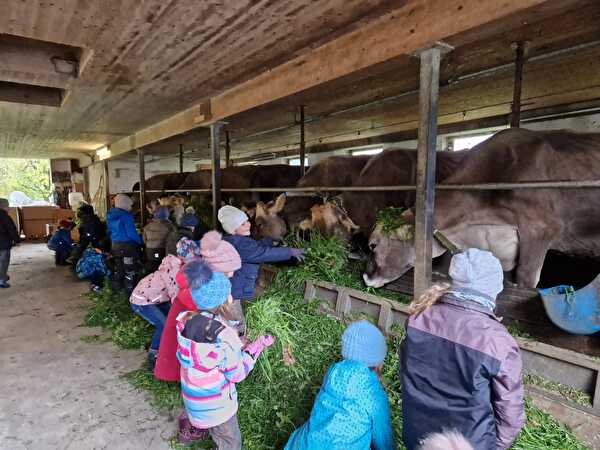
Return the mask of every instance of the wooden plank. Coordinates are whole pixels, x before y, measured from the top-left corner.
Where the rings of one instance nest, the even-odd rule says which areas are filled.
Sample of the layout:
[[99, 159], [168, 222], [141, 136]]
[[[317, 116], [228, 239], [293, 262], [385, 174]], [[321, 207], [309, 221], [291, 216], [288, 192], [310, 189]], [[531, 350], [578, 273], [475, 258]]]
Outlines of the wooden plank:
[[513, 100], [511, 110], [511, 117], [510, 126], [515, 128], [520, 126], [521, 106], [522, 85], [525, 45], [523, 42], [515, 43], [516, 58], [515, 59], [515, 70], [513, 94]]
[[[125, 138], [112, 143], [109, 147], [113, 156], [183, 133], [199, 126], [206, 126], [213, 121], [217, 121], [339, 78], [403, 55], [408, 55], [420, 49], [451, 36], [481, 27], [533, 7], [547, 3], [551, 0], [505, 0], [501, 2], [474, 0], [412, 0], [367, 25], [342, 36], [307, 52], [205, 101]], [[211, 111], [208, 115], [203, 111]]]
[[220, 150], [220, 131], [223, 123], [217, 122], [211, 125], [211, 152], [212, 174], [212, 191], [213, 213], [213, 227], [218, 228], [218, 211], [221, 206], [221, 173]]
[[140, 220], [142, 228], [146, 222], [145, 218], [146, 216], [146, 204], [145, 199], [146, 195], [145, 186], [145, 166], [144, 149], [137, 149], [138, 162], [139, 174], [139, 184], [140, 192], [139, 190], [140, 206]]
[[427, 290], [431, 284], [432, 268], [433, 222], [435, 187], [435, 176], [439, 82], [440, 63], [442, 50], [436, 46], [425, 50], [420, 53], [419, 123], [416, 176], [415, 233], [415, 261], [414, 292], [417, 297]]

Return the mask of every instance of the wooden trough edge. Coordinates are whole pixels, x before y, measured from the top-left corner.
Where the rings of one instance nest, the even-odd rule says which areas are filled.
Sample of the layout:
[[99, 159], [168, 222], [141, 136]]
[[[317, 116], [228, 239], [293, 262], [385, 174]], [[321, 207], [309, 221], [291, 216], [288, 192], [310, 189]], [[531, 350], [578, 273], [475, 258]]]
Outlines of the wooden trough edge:
[[[542, 343], [515, 337], [521, 351], [525, 373], [536, 375], [550, 381], [560, 383], [589, 395], [592, 400], [592, 407], [583, 406], [534, 386], [528, 386], [527, 390], [536, 405], [570, 427], [582, 439], [595, 448], [600, 448], [600, 365], [595, 359], [583, 354]], [[357, 314], [365, 314], [377, 319], [377, 323], [382, 330], [389, 334], [393, 325], [403, 326], [409, 315], [408, 306], [378, 296], [320, 281], [306, 281], [304, 299], [308, 302], [316, 300], [325, 303], [340, 319]]]

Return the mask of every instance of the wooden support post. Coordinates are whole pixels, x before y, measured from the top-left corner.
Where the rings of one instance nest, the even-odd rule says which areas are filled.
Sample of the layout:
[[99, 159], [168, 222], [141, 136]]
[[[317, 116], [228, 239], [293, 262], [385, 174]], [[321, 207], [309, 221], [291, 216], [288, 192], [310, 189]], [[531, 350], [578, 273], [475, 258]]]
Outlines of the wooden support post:
[[220, 143], [220, 133], [221, 129], [224, 124], [223, 122], [215, 122], [210, 126], [211, 134], [211, 150], [212, 172], [212, 190], [213, 212], [213, 227], [217, 229], [218, 221], [218, 212], [221, 206], [221, 178]]
[[145, 168], [144, 149], [137, 149], [138, 160], [139, 172], [139, 187], [140, 191], [139, 193], [140, 221], [142, 226], [144, 226], [146, 222], [145, 217], [146, 213], [146, 209], [145, 194], [146, 194], [145, 187]]
[[524, 60], [525, 48], [526, 44], [522, 42], [512, 44], [516, 52], [515, 63], [514, 88], [513, 91], [513, 100], [511, 110], [511, 116], [510, 127], [520, 127], [521, 106], [522, 86], [522, 81]]
[[300, 159], [301, 175], [304, 176], [306, 169], [306, 153], [305, 130], [305, 109], [304, 105], [300, 105], [300, 119], [299, 123], [300, 127]]
[[110, 181], [109, 174], [109, 168], [108, 166], [109, 162], [108, 160], [104, 160], [102, 165], [103, 169], [103, 175], [105, 187], [105, 215], [111, 208], [110, 186], [109, 179]]
[[179, 172], [182, 173], [184, 172], [184, 163], [183, 148], [183, 144], [180, 144], [179, 147]]
[[231, 166], [231, 151], [230, 136], [230, 132], [226, 129], [225, 136], [225, 150], [226, 168], [232, 167]]
[[423, 50], [419, 53], [420, 61], [419, 123], [418, 136], [415, 224], [415, 248], [416, 258], [415, 265], [414, 288], [415, 298], [421, 295], [431, 285], [432, 267], [433, 217], [434, 205], [437, 121], [440, 61], [443, 47], [439, 44], [434, 47]]

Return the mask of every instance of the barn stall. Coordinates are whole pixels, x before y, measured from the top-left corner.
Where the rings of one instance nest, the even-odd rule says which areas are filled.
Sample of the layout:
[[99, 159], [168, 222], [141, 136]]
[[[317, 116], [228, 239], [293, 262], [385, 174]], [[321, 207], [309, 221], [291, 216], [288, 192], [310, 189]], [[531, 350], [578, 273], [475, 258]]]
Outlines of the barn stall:
[[[384, 7], [375, 18], [368, 15], [338, 36], [325, 37], [311, 48], [285, 58], [284, 64], [273, 63], [273, 68], [228, 89], [218, 89], [205, 100], [119, 139], [106, 139], [108, 156], [101, 164], [105, 189], [103, 196], [108, 207], [110, 200], [110, 166], [134, 153], [138, 170], [140, 207], [143, 212], [148, 193], [210, 193], [215, 213], [224, 192], [238, 192], [220, 188], [222, 152], [227, 166], [251, 163], [268, 155], [284, 158], [298, 155], [302, 169], [307, 156], [380, 144], [384, 145], [418, 139], [417, 184], [373, 187], [369, 190], [414, 190], [416, 194], [416, 262], [414, 280], [399, 281], [396, 290], [406, 293], [421, 292], [432, 282], [431, 256], [434, 197], [434, 170], [437, 135], [501, 127], [507, 124], [529, 126], [594, 114], [600, 107], [598, 103], [598, 5], [590, 1], [541, 1], [473, 4], [454, 2], [411, 2]], [[536, 358], [534, 375], [567, 385], [591, 395], [596, 406], [597, 363], [592, 359], [552, 349]], [[211, 164], [211, 188], [146, 188], [146, 160], [171, 156], [179, 159], [180, 173], [186, 160], [194, 159]], [[532, 397], [573, 426], [587, 420], [594, 424], [597, 416], [594, 407], [566, 406], [546, 392], [532, 391]], [[530, 300], [539, 301], [535, 292], [514, 289], [507, 293], [515, 303], [508, 317]], [[597, 189], [599, 180], [579, 180], [542, 186], [555, 189]], [[245, 192], [307, 192], [292, 185], [285, 188], [240, 188]], [[479, 186], [457, 186], [456, 189], [513, 189], [525, 186]], [[340, 187], [316, 186], [314, 192], [341, 192]], [[522, 312], [513, 319], [524, 321], [540, 308]], [[586, 372], [573, 382], [565, 375], [576, 369]], [[342, 316], [352, 310], [336, 304], [332, 308]], [[330, 285], [341, 305], [347, 296]], [[590, 443], [597, 438], [587, 430], [581, 434]], [[581, 343], [573, 338], [566, 346], [579, 347]], [[313, 287], [307, 286], [307, 298]]]

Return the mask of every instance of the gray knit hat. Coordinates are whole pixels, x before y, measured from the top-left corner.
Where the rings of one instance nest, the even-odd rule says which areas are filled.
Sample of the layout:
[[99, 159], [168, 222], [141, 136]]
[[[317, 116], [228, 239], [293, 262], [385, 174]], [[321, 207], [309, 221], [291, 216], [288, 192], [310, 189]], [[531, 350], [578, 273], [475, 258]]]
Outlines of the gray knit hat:
[[494, 302], [499, 293], [503, 290], [503, 271], [500, 262], [491, 252], [472, 248], [464, 252], [454, 255], [451, 261], [449, 270], [449, 274], [452, 280], [452, 289], [460, 289], [464, 291], [482, 294]]

